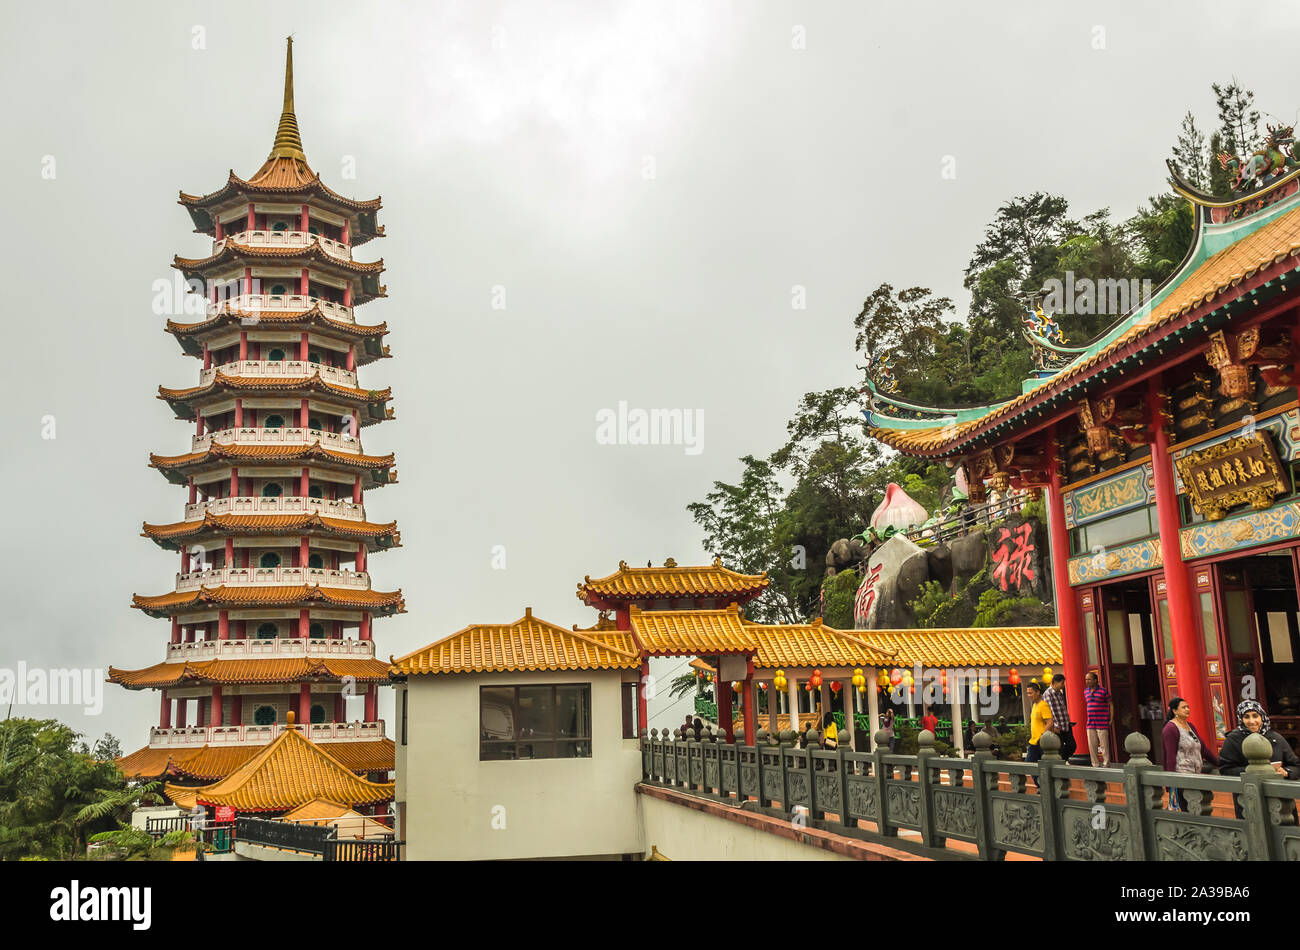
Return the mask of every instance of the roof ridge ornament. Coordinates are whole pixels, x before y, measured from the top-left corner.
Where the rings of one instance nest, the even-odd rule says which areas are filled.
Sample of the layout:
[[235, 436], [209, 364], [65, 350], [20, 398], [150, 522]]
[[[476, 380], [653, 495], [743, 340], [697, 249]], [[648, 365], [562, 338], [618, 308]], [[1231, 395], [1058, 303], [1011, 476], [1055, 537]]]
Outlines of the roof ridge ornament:
[[294, 106], [292, 45], [292, 35], [286, 38], [286, 62], [283, 107], [273, 146], [268, 159], [283, 158], [298, 159], [305, 164], [306, 160], [301, 141]]

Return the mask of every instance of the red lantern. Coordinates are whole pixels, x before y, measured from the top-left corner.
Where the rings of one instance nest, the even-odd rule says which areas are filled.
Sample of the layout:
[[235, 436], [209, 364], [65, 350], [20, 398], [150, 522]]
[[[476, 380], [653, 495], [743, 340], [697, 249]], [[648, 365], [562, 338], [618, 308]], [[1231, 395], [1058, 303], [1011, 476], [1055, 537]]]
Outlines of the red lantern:
[[831, 681], [830, 687], [833, 693], [837, 693], [842, 689], [840, 681]]
[[820, 688], [822, 684], [823, 679], [821, 671], [815, 668], [810, 678], [810, 684], [814, 687]]
[[942, 669], [941, 674], [941, 684], [946, 687], [948, 680], [947, 671]]
[[1009, 671], [1008, 678], [1010, 685], [1017, 686], [1020, 684], [1020, 675], [1017, 669], [1013, 668]]
[[758, 685], [761, 691], [766, 691], [768, 685], [764, 682], [760, 682]]
[[993, 684], [993, 693], [1000, 693], [1001, 689], [1000, 684]]
[[899, 685], [903, 679], [902, 673], [897, 667], [891, 671], [889, 679], [891, 684], [895, 686]]

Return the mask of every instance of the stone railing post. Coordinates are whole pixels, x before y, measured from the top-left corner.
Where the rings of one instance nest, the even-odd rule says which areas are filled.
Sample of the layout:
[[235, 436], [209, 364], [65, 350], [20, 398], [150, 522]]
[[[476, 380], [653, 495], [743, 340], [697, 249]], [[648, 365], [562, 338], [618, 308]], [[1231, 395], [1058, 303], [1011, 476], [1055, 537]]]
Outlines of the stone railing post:
[[657, 729], [649, 732], [643, 728], [640, 732], [639, 746], [642, 754], [642, 781], [653, 781], [653, 737], [657, 735]]
[[1043, 801], [1042, 814], [1044, 829], [1044, 849], [1043, 860], [1058, 860], [1062, 854], [1060, 800], [1068, 798], [1069, 780], [1055, 778], [1055, 769], [1066, 763], [1060, 757], [1061, 740], [1055, 732], [1045, 732], [1038, 742], [1043, 753], [1039, 765], [1039, 794]]
[[810, 728], [807, 733], [806, 760], [807, 781], [809, 792], [809, 817], [818, 820], [824, 820], [825, 812], [817, 807], [818, 799], [816, 792], [816, 773], [813, 752], [820, 749], [821, 732]]
[[1270, 763], [1272, 752], [1271, 744], [1262, 736], [1256, 733], [1246, 737], [1242, 745], [1242, 750], [1249, 763], [1241, 777], [1242, 786], [1239, 795], [1239, 802], [1244, 820], [1248, 855], [1251, 861], [1281, 860], [1284, 856], [1271, 854], [1273, 841], [1262, 782], [1278, 776]]
[[920, 840], [922, 844], [928, 847], [944, 847], [944, 838], [937, 835], [934, 814], [934, 785], [939, 779], [936, 770], [930, 766], [929, 760], [936, 755], [934, 733], [929, 730], [921, 730], [918, 736], [917, 771], [916, 779], [919, 787]]
[[972, 756], [972, 782], [975, 804], [975, 834], [977, 849], [981, 860], [1003, 861], [1005, 852], [992, 846], [992, 822], [990, 793], [998, 789], [998, 773], [995, 768], [985, 768], [996, 761], [990, 749], [993, 740], [986, 732], [980, 731], [974, 735], [975, 750]]
[[1157, 787], [1143, 785], [1141, 779], [1143, 772], [1157, 768], [1148, 757], [1150, 742], [1145, 736], [1137, 732], [1132, 732], [1125, 739], [1124, 746], [1130, 760], [1123, 765], [1125, 802], [1130, 830], [1129, 860], [1157, 860], [1158, 856], [1151, 813], [1161, 792]]
[[884, 762], [884, 756], [888, 754], [889, 734], [883, 728], [873, 735], [872, 768], [872, 775], [875, 785], [875, 797], [877, 805], [877, 825], [879, 834], [884, 837], [897, 837], [897, 829], [890, 826], [887, 817], [886, 803], [887, 797], [887, 778], [892, 775], [892, 767]]

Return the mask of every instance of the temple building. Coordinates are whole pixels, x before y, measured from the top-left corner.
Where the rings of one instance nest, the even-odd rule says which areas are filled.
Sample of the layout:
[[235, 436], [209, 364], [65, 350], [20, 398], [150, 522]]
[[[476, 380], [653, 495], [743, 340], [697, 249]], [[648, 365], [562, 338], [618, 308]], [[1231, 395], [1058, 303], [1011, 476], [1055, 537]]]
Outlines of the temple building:
[[[356, 261], [353, 248], [384, 235], [376, 220], [381, 199], [352, 200], [328, 188], [306, 160], [295, 117], [291, 39], [286, 53], [283, 110], [268, 159], [247, 181], [231, 172], [225, 185], [206, 196], [179, 195], [198, 233], [210, 239], [210, 252], [196, 258], [175, 257], [174, 266], [202, 298], [197, 321], [168, 321], [167, 328], [199, 370], [195, 385], [159, 389], [159, 398], [194, 427], [188, 452], [151, 456], [150, 465], [189, 494], [180, 521], [143, 525], [143, 535], [180, 560], [173, 590], [134, 597], [133, 606], [151, 617], [169, 620], [170, 634], [161, 662], [135, 669], [110, 668], [109, 680], [133, 690], [158, 690], [159, 714], [146, 746], [118, 761], [129, 777], [167, 777], [173, 800], [193, 800], [198, 786], [211, 786], [215, 803], [226, 779], [305, 741], [356, 778], [355, 788], [313, 789], [306, 799], [275, 802], [290, 807], [321, 796], [350, 807], [387, 800], [368, 786], [388, 780], [395, 751], [377, 711], [377, 688], [388, 683], [388, 664], [375, 657], [372, 621], [404, 610], [402, 593], [374, 588], [368, 556], [401, 544], [396, 523], [370, 520], [364, 493], [397, 481], [393, 455], [367, 454], [361, 432], [393, 416], [389, 391], [360, 385], [360, 369], [389, 356], [386, 324], [358, 324], [355, 308], [387, 294], [379, 281], [384, 262]], [[285, 730], [295, 713], [299, 729]]]
[[1065, 346], [1040, 308], [1028, 336], [1040, 370], [1025, 381], [1021, 395], [996, 405], [940, 409], [905, 402], [892, 381], [870, 379], [869, 427], [876, 439], [910, 456], [946, 462], [964, 472], [973, 504], [1013, 488], [1046, 492], [1052, 567], [1068, 701], [1084, 749], [1083, 674], [1094, 670], [1114, 697], [1114, 740], [1140, 728], [1140, 721], [1175, 696], [1185, 697], [1202, 735], [1224, 737], [1238, 700], [1257, 697], [1269, 711], [1274, 726], [1294, 743], [1300, 736], [1300, 647], [1296, 596], [1300, 549], [1300, 501], [1295, 478], [1300, 445], [1295, 368], [1300, 278], [1300, 161], [1280, 150], [1291, 141], [1291, 128], [1270, 129], [1270, 150], [1243, 164], [1231, 198], [1217, 198], [1196, 189], [1171, 166], [1171, 186], [1194, 207], [1194, 242], [1174, 274], [1087, 346]]

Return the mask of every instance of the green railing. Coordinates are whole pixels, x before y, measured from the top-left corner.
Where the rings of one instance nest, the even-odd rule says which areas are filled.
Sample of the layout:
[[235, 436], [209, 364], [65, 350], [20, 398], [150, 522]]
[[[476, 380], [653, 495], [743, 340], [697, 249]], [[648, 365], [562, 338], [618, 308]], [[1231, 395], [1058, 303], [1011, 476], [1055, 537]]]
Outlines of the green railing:
[[697, 696], [695, 699], [695, 714], [700, 717], [716, 723], [718, 721], [717, 710], [717, 704], [713, 701]]
[[[774, 817], [936, 858], [1002, 860], [1011, 852], [1047, 859], [1091, 861], [1300, 860], [1300, 826], [1296, 825], [1300, 783], [1281, 779], [1270, 765], [1270, 743], [1258, 736], [1249, 736], [1242, 747], [1250, 763], [1245, 774], [1233, 777], [1164, 772], [1149, 760], [1150, 740], [1134, 732], [1124, 742], [1130, 760], [1121, 767], [1070, 766], [1059, 757], [1060, 738], [1049, 732], [1041, 740], [1042, 760], [1030, 763], [994, 759], [988, 734], [977, 733], [973, 758], [948, 758], [935, 754], [933, 736], [923, 730], [918, 755], [895, 755], [883, 750], [878, 732], [873, 753], [798, 747], [788, 729], [775, 738], [760, 730], [756, 745], [731, 744], [713, 734], [683, 740], [654, 730], [641, 736], [644, 784], [675, 788], [687, 794], [722, 801]], [[1239, 817], [1211, 814], [1214, 794], [1229, 796]], [[1165, 805], [1166, 788], [1177, 788], [1184, 806], [1174, 811]], [[976, 853], [945, 848], [948, 839], [974, 844]], [[903, 829], [917, 834], [900, 837]]]

